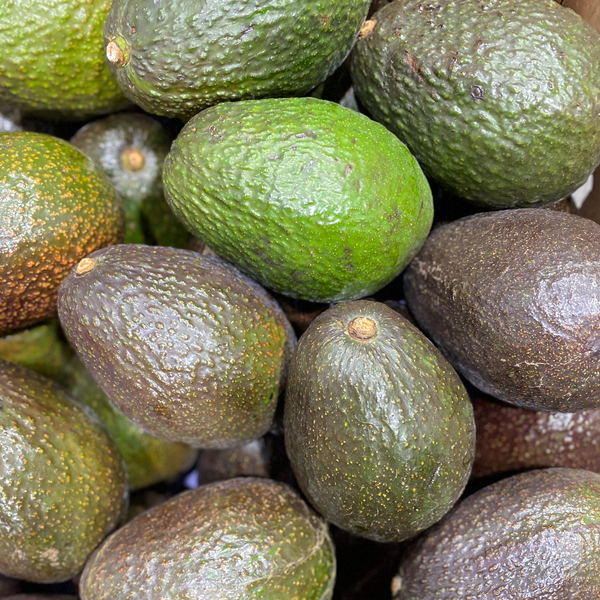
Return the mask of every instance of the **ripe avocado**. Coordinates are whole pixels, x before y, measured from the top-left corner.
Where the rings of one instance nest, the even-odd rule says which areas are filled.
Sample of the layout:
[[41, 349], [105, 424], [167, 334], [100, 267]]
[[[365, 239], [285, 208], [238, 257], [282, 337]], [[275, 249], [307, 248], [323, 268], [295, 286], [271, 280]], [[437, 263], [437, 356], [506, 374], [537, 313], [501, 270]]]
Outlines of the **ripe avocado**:
[[468, 480], [475, 451], [475, 434], [472, 407], [465, 389], [456, 373], [440, 353], [414, 326], [392, 309], [379, 302], [364, 300], [338, 304], [317, 317], [300, 339], [292, 359], [286, 393], [284, 418], [286, 449], [299, 484], [312, 505], [328, 520], [352, 533], [380, 541], [400, 541], [410, 538], [439, 520], [459, 498]]
[[397, 0], [378, 11], [352, 53], [351, 70], [356, 95], [373, 117], [399, 136], [421, 164], [426, 174], [459, 196], [485, 207], [497, 208], [542, 206], [561, 200], [583, 184], [600, 160], [600, 35], [578, 15], [551, 0], [437, 0], [429, 4], [418, 0]]
[[404, 289], [408, 306], [417, 322], [459, 372], [480, 390], [508, 403], [535, 410], [573, 412], [600, 406], [600, 258], [600, 225], [581, 217], [558, 211], [531, 209], [515, 209], [473, 215], [436, 228], [404, 274]]
[[0, 133], [0, 291], [2, 298], [0, 309], [0, 335], [55, 316], [57, 291], [61, 281], [79, 260], [96, 249], [122, 241], [124, 232], [124, 219], [120, 201], [108, 177], [91, 160], [69, 143], [48, 135], [28, 132]]
[[457, 505], [453, 511], [420, 538], [403, 558], [398, 575], [393, 582], [394, 600], [452, 600], [472, 598], [479, 600], [597, 600], [600, 596], [600, 570], [598, 566], [600, 549], [600, 475], [585, 470], [552, 468], [532, 471], [504, 479], [473, 494]]
[[226, 448], [260, 437], [270, 428], [284, 379], [290, 353], [295, 343], [295, 335], [282, 310], [263, 288], [223, 260], [202, 256], [194, 252], [173, 248], [130, 244], [114, 246], [95, 252], [81, 261], [62, 283], [58, 299], [59, 318], [67, 337], [84, 364], [104, 391], [121, 411], [150, 434], [168, 441], [178, 441], [205, 448]]
[[422, 246], [431, 225], [433, 211], [431, 190], [417, 162], [399, 140], [378, 123], [335, 103], [311, 98], [285, 98], [223, 103], [199, 113], [186, 124], [165, 160], [163, 177], [167, 201], [184, 224], [213, 250], [270, 289], [292, 297], [317, 302], [330, 302], [363, 297], [375, 292], [395, 278]]
[[78, 404], [56, 383], [23, 367], [0, 360], [0, 519], [3, 525], [0, 540], [0, 572], [8, 576], [39, 583], [51, 583], [69, 580], [80, 571], [90, 553], [117, 525], [125, 513], [128, 493], [126, 470], [118, 449], [93, 412]]
[[211, 1], [179, 0], [176, 4], [146, 0], [114, 0], [104, 27], [106, 53], [110, 68], [127, 96], [148, 112], [187, 120], [201, 110], [224, 101], [305, 94], [325, 80], [345, 59], [356, 40], [371, 0], [220, 0]]
[[333, 546], [326, 523], [312, 512], [298, 494], [285, 484], [266, 479], [237, 478], [204, 486], [181, 494], [141, 514], [107, 539], [89, 560], [82, 575], [79, 589], [82, 600], [175, 600], [185, 598], [199, 598], [206, 600], [331, 600], [335, 576], [335, 558]]

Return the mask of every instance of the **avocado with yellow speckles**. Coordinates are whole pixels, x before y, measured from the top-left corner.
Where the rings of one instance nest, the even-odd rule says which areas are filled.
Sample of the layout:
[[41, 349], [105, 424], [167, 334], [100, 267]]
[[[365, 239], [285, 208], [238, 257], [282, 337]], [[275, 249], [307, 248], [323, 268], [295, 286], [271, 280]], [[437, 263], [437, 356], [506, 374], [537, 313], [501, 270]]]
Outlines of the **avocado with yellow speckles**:
[[[237, 478], [211, 484], [183, 493], [140, 515], [109, 537], [90, 558], [82, 575], [79, 589], [82, 600], [178, 600], [184, 598], [210, 600], [331, 600], [336, 570], [334, 550], [327, 526], [288, 485], [267, 479]], [[127, 568], [114, 568], [124, 564]]]
[[93, 412], [79, 404], [56, 383], [23, 367], [0, 360], [0, 519], [2, 526], [0, 537], [0, 573], [30, 582], [49, 583], [66, 581], [79, 573], [91, 552], [118, 524], [125, 513], [128, 493], [126, 469], [117, 447]]
[[0, 296], [0, 335], [16, 329], [28, 326], [56, 315], [56, 298], [60, 282], [80, 259], [96, 249], [122, 241], [124, 233], [124, 218], [119, 198], [106, 174], [80, 151], [67, 142], [48, 135], [29, 132], [0, 133]]
[[299, 484], [312, 505], [329, 521], [355, 534], [380, 541], [400, 541], [410, 538], [442, 518], [459, 498], [468, 480], [475, 452], [475, 431], [472, 407], [464, 387], [454, 370], [437, 349], [412, 325], [398, 313], [382, 303], [368, 300], [340, 303], [319, 315], [301, 337], [291, 362], [285, 401], [284, 425], [286, 449]]

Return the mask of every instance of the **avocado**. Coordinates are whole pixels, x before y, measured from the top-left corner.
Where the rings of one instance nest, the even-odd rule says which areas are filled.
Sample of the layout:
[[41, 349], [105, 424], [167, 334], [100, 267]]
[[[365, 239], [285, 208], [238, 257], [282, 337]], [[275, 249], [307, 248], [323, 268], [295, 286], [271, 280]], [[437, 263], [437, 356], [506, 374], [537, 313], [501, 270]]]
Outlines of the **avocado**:
[[456, 373], [436, 348], [413, 326], [395, 311], [380, 302], [363, 300], [341, 303], [320, 314], [301, 337], [291, 362], [285, 401], [284, 421], [286, 450], [300, 487], [314, 508], [329, 521], [352, 533], [379, 541], [400, 541], [410, 538], [438, 521], [460, 497], [468, 480], [475, 451], [475, 433], [472, 407], [464, 387]]
[[193, 0], [181, 0], [175, 4], [156, 2], [152, 0], [114, 0], [104, 27], [107, 62], [125, 94], [147, 112], [187, 120], [204, 108], [226, 101], [255, 98], [304, 95], [321, 83], [341, 64], [351, 50], [366, 16], [370, 0], [264, 0], [258, 3], [253, 0], [214, 0], [210, 3]]
[[111, 435], [125, 461], [129, 477], [129, 486], [132, 491], [156, 484], [162, 481], [172, 480], [192, 466], [197, 458], [197, 451], [185, 444], [161, 440], [148, 434], [117, 409], [77, 358], [73, 357], [68, 366], [70, 379], [68, 390], [73, 396], [94, 410]]
[[60, 282], [80, 259], [96, 249], [122, 241], [124, 233], [124, 218], [119, 199], [108, 177], [91, 160], [69, 143], [48, 135], [29, 132], [7, 132], [0, 134], [0, 289], [3, 301], [0, 307], [0, 335], [56, 316], [56, 298]]
[[64, 582], [79, 573], [91, 552], [117, 525], [125, 513], [128, 493], [126, 469], [118, 449], [93, 412], [78, 404], [56, 383], [23, 367], [0, 360], [0, 518], [3, 524], [0, 539], [0, 571], [3, 575], [38, 583]]
[[0, 5], [0, 102], [12, 105], [25, 113], [33, 113], [52, 118], [82, 119], [115, 111], [129, 104], [107, 66], [104, 55], [102, 28], [112, 0], [3, 0]]
[[79, 588], [81, 600], [174, 600], [184, 598], [201, 598], [205, 600], [331, 600], [335, 576], [335, 555], [327, 524], [310, 510], [300, 496], [287, 485], [270, 480], [251, 478], [237, 478], [207, 485], [178, 495], [166, 502], [143, 513], [106, 539], [89, 560], [82, 575]]
[[62, 283], [58, 299], [59, 318], [69, 341], [98, 384], [121, 411], [151, 435], [169, 441], [183, 442], [199, 448], [227, 448], [258, 438], [271, 426], [279, 394], [283, 387], [289, 356], [295, 343], [295, 335], [282, 310], [263, 288], [223, 260], [203, 256], [188, 250], [131, 244], [113, 246], [93, 253], [81, 261]]
[[559, 211], [531, 209], [514, 209], [473, 215], [435, 228], [422, 249], [404, 274], [404, 290], [409, 309], [419, 325], [463, 376], [480, 390], [500, 400], [525, 408], [554, 412], [573, 412], [600, 407], [600, 322], [600, 225], [584, 218]]
[[473, 598], [479, 600], [596, 600], [600, 595], [600, 571], [598, 564], [600, 553], [600, 475], [585, 470], [552, 468], [533, 471], [506, 478], [475, 493], [459, 503], [451, 513], [417, 540], [402, 559], [399, 572], [392, 584], [393, 600], [450, 600]]
[[584, 469], [600, 473], [600, 408], [576, 413], [565, 413], [534, 411], [493, 401], [480, 394], [471, 398], [473, 406], [477, 433], [475, 458], [471, 477], [476, 478], [501, 473], [548, 467], [566, 467]]
[[397, 0], [374, 14], [352, 53], [351, 70], [356, 96], [372, 116], [399, 136], [421, 164], [426, 175], [460, 197], [487, 208], [531, 207], [546, 205], [562, 199], [582, 185], [600, 161], [600, 35], [578, 15], [551, 0], [441, 0], [425, 5], [421, 0]]
[[401, 142], [381, 125], [336, 103], [312, 98], [292, 98], [243, 101], [219, 104], [194, 116], [177, 137], [165, 161], [163, 176], [167, 201], [185, 226], [221, 256], [273, 291], [295, 298], [316, 302], [332, 302], [368, 296], [395, 278], [422, 246], [432, 223], [432, 197], [429, 185], [416, 161]]
[[164, 199], [162, 180], [162, 165], [171, 145], [172, 137], [160, 123], [147, 115], [136, 113], [119, 113], [87, 124], [78, 130], [70, 142], [102, 167], [109, 177], [122, 199], [126, 222], [124, 243], [155, 243], [176, 247], [186, 247], [191, 236], [171, 212]]

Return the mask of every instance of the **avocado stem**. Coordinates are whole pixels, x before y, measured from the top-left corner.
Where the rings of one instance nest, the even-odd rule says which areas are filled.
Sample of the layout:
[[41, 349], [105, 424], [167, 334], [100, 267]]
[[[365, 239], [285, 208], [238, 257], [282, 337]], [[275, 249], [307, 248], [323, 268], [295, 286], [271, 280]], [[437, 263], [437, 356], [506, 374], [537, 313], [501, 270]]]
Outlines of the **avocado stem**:
[[145, 157], [142, 151], [137, 148], [133, 146], [129, 146], [122, 152], [121, 157], [122, 164], [125, 169], [131, 171], [139, 171], [144, 167], [145, 163]]
[[111, 41], [106, 45], [106, 56], [108, 61], [118, 67], [123, 67], [128, 63], [129, 59], [128, 47], [127, 43], [123, 37], [119, 36]]
[[361, 341], [368, 341], [377, 336], [377, 330], [375, 322], [371, 319], [367, 317], [357, 317], [350, 322], [347, 328], [348, 334], [354, 339]]
[[375, 27], [377, 23], [377, 19], [370, 19], [366, 21], [365, 22], [362, 27], [359, 34], [359, 40], [363, 39], [365, 37], [371, 33]]
[[94, 269], [98, 262], [96, 259], [87, 257], [81, 260], [77, 265], [75, 271], [77, 275], [81, 275], [86, 273]]

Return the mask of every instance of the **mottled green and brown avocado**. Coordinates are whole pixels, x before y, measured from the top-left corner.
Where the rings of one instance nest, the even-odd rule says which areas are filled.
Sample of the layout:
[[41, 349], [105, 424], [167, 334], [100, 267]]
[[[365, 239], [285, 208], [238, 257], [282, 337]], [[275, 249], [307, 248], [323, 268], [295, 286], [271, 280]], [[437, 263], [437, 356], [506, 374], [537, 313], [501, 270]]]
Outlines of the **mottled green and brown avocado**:
[[287, 452], [299, 485], [311, 503], [327, 520], [352, 533], [380, 541], [400, 541], [410, 538], [439, 520], [459, 498], [468, 480], [475, 450], [475, 434], [472, 407], [465, 389], [456, 373], [440, 353], [414, 326], [392, 309], [379, 302], [363, 300], [338, 304], [317, 317], [300, 339], [292, 359], [285, 399], [285, 440]]
[[[97, 550], [88, 562], [82, 576], [79, 588], [82, 600], [178, 600], [182, 598], [201, 598], [207, 600], [331, 600], [336, 571], [333, 545], [325, 522], [312, 512], [298, 494], [285, 484], [266, 479], [238, 478], [204, 486], [181, 494], [158, 506], [143, 513], [109, 537]], [[127, 568], [114, 568], [125, 564]]]
[[451, 600], [471, 598], [482, 600], [596, 600], [600, 595], [600, 571], [598, 564], [600, 553], [600, 475], [588, 471], [575, 469], [542, 469], [513, 476], [485, 488], [468, 497], [441, 521], [418, 539], [403, 558], [398, 575], [392, 582], [393, 600]]
[[223, 260], [203, 256], [191, 251], [157, 246], [119, 245], [100, 250], [83, 259], [61, 285], [58, 302], [59, 317], [67, 337], [90, 373], [119, 409], [149, 433], [167, 441], [181, 441], [196, 447], [219, 448], [234, 446], [259, 437], [269, 429], [284, 380], [290, 353], [295, 343], [295, 335], [282, 310], [262, 287]]
[[600, 226], [589, 220], [562, 212], [532, 209], [517, 209], [472, 215], [434, 229], [421, 251], [404, 274], [404, 289], [409, 308], [417, 322], [461, 374], [479, 389], [492, 396], [515, 405], [536, 410], [570, 412], [594, 408], [600, 405], [600, 257]]
[[60, 282], [80, 259], [96, 249], [122, 241], [124, 232], [124, 219], [118, 196], [106, 174], [80, 151], [67, 142], [48, 135], [28, 132], [0, 133], [0, 292], [2, 299], [0, 306], [0, 335], [35, 323], [56, 315], [56, 298]]
[[126, 470], [120, 452], [93, 412], [80, 405], [53, 381], [20, 366], [0, 360], [0, 519], [3, 524], [0, 539], [0, 572], [11, 577], [41, 583], [66, 581], [79, 573], [91, 552], [118, 524], [125, 513], [128, 493]]

